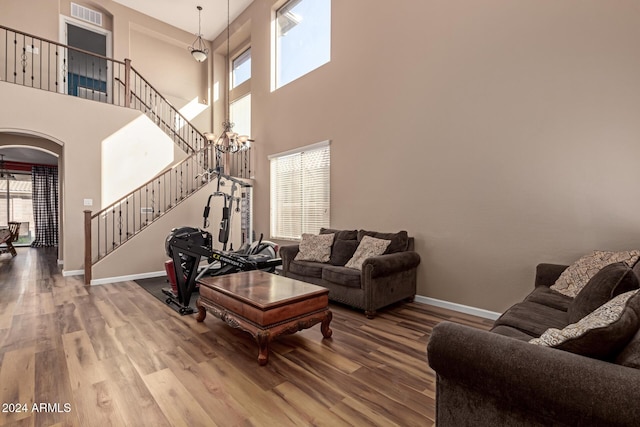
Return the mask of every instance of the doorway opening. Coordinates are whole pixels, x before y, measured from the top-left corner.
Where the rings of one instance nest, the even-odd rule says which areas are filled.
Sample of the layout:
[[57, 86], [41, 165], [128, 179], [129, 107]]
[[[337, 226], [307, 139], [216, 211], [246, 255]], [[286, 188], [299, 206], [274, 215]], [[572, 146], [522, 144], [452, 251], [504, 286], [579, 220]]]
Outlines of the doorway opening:
[[[108, 66], [107, 59], [110, 55], [111, 40], [109, 31], [83, 24], [67, 17], [63, 17], [62, 24], [63, 39], [68, 46], [76, 49], [68, 49], [66, 53], [66, 63], [62, 71], [65, 83], [64, 89], [67, 94], [83, 98], [104, 102], [108, 102], [111, 89], [108, 84], [111, 71]], [[104, 58], [97, 58], [84, 52], [91, 52]]]

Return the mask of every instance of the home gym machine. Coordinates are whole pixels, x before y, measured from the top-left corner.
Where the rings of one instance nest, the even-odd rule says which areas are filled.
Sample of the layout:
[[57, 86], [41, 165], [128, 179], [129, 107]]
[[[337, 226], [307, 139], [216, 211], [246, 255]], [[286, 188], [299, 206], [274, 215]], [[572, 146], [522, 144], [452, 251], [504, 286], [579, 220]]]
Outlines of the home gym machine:
[[[173, 229], [165, 241], [165, 250], [171, 260], [164, 264], [169, 278], [175, 289], [162, 289], [163, 293], [167, 296], [166, 303], [176, 305], [180, 314], [191, 314], [195, 311], [189, 306], [191, 297], [196, 287], [197, 280], [204, 276], [219, 276], [243, 271], [258, 270], [274, 272], [275, 267], [283, 263], [277, 256], [278, 246], [272, 242], [263, 240], [261, 235], [259, 240], [250, 244], [246, 241], [238, 251], [233, 251], [233, 244], [227, 252], [227, 244], [229, 239], [232, 213], [235, 204], [235, 212], [240, 212], [240, 198], [235, 196], [238, 186], [249, 187], [249, 184], [215, 171], [206, 173], [217, 175], [217, 189], [209, 197], [203, 213], [203, 228], [208, 228], [211, 200], [215, 197], [224, 197], [218, 240], [222, 245], [222, 250], [213, 249], [213, 236], [206, 230], [187, 226]], [[230, 194], [220, 191], [221, 178], [233, 182]], [[208, 265], [201, 267], [200, 265], [202, 259], [207, 259]]]

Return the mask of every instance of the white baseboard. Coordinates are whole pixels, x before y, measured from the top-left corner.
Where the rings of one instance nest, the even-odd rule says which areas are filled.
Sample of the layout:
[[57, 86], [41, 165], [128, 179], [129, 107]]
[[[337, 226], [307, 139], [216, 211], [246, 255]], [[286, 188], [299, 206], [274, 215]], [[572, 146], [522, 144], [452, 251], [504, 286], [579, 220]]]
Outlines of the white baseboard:
[[90, 283], [92, 285], [100, 285], [104, 284], [143, 279], [163, 276], [166, 275], [166, 270], [144, 273], [122, 276], [113, 277], [98, 279], [92, 279]]
[[62, 273], [63, 277], [75, 276], [80, 275], [84, 275], [84, 270], [64, 270], [63, 268]]
[[493, 320], [496, 320], [501, 314], [499, 313], [464, 305], [427, 297], [416, 295], [414, 301], [439, 307], [448, 309], [459, 312]]
[[[478, 308], [433, 298], [416, 295], [414, 301], [463, 313], [493, 320], [497, 319], [502, 314]], [[164, 276], [167, 272], [164, 270], [159, 271], [144, 273], [98, 279], [92, 279], [90, 285], [97, 285], [142, 279]], [[63, 271], [63, 276], [84, 275], [84, 270]]]

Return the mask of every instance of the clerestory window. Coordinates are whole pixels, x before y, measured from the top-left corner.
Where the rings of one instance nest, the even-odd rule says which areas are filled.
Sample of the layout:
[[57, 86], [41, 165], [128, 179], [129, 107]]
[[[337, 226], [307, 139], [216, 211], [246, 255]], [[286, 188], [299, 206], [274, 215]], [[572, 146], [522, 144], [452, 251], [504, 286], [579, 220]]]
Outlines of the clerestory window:
[[275, 25], [275, 89], [279, 88], [329, 62], [331, 55], [331, 0], [290, 0], [276, 10]]

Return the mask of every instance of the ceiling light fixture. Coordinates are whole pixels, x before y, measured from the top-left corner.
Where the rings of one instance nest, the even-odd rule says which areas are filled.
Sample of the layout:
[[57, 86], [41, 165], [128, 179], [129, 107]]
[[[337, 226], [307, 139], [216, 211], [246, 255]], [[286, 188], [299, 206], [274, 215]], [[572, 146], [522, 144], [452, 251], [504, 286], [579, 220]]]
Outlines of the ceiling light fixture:
[[192, 44], [188, 49], [191, 53], [196, 61], [203, 62], [207, 59], [209, 51], [205, 43], [202, 38], [201, 29], [201, 14], [202, 8], [201, 6], [197, 6], [198, 13], [199, 17], [199, 26], [196, 40]]

